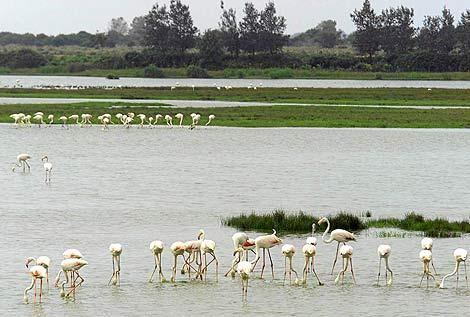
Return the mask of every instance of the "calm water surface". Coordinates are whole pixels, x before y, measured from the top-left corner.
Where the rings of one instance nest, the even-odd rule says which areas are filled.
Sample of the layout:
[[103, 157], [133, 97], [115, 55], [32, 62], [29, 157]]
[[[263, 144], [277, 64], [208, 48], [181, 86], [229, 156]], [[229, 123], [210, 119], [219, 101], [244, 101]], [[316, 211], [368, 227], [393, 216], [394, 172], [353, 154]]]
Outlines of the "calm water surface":
[[[178, 276], [178, 284], [146, 284], [153, 264], [148, 245], [153, 239], [162, 239], [167, 246], [163, 258], [166, 278], [170, 275], [171, 258], [167, 247], [174, 241], [194, 239], [198, 229], [204, 228], [208, 239], [215, 239], [223, 275], [231, 259], [231, 236], [235, 230], [220, 225], [220, 218], [244, 211], [268, 211], [276, 208], [301, 209], [321, 216], [342, 210], [357, 211], [372, 210], [374, 216], [400, 216], [411, 209], [432, 216], [459, 218], [469, 217], [470, 131], [460, 130], [302, 129], [252, 129], [214, 128], [191, 131], [184, 129], [113, 129], [105, 133], [98, 128], [63, 130], [59, 127], [16, 129], [9, 125], [0, 125], [0, 190], [2, 194], [0, 239], [3, 243], [0, 252], [3, 264], [0, 274], [0, 310], [11, 315], [34, 316], [134, 316], [166, 314], [253, 315], [307, 315], [346, 314], [350, 316], [379, 315], [411, 316], [452, 314], [461, 315], [470, 309], [470, 290], [454, 290], [454, 280], [449, 280], [449, 290], [419, 289], [419, 237], [382, 239], [373, 231], [362, 233], [355, 244], [354, 264], [359, 285], [333, 286], [333, 276], [328, 275], [335, 249], [334, 245], [318, 244], [317, 269], [326, 286], [318, 287], [310, 280], [307, 287], [282, 286], [282, 259], [279, 247], [272, 249], [277, 279], [251, 280], [248, 302], [242, 304], [239, 281], [220, 277], [218, 281], [185, 283], [185, 278]], [[49, 255], [54, 261], [50, 275], [56, 275], [63, 250], [71, 247], [80, 249], [90, 264], [82, 270], [85, 281], [74, 302], [61, 300], [57, 289], [51, 288], [42, 305], [23, 305], [21, 292], [30, 283], [23, 263], [27, 256]], [[376, 246], [388, 242], [393, 248], [391, 264], [396, 276], [393, 288], [373, 287], [377, 266]], [[435, 242], [434, 258], [439, 274], [453, 270], [452, 250], [457, 247], [470, 248], [470, 239], [440, 239]], [[108, 253], [108, 245], [113, 242], [123, 243], [122, 287], [106, 287], [111, 272], [111, 257]], [[15, 156], [26, 151], [33, 156], [31, 174], [11, 173], [11, 167]], [[44, 185], [40, 157], [47, 153], [55, 167], [51, 186]], [[287, 236], [283, 241], [301, 247], [306, 236]], [[296, 254], [294, 267], [301, 272], [303, 256]]]
[[189, 87], [193, 85], [197, 87], [207, 87], [215, 85], [221, 86], [244, 87], [250, 85], [268, 87], [331, 88], [376, 88], [380, 87], [395, 88], [440, 88], [463, 89], [470, 89], [470, 81], [446, 81], [394, 80], [347, 80], [303, 79], [205, 79], [180, 78], [176, 79], [170, 78], [157, 79], [141, 78], [128, 78], [124, 77], [118, 80], [109, 80], [103, 77], [60, 76], [29, 76], [7, 75], [0, 75], [0, 86], [14, 86], [19, 79], [21, 84], [24, 88], [30, 88], [36, 86], [56, 86], [63, 85], [67, 86], [78, 85], [82, 86], [145, 87], [170, 87], [178, 84]]

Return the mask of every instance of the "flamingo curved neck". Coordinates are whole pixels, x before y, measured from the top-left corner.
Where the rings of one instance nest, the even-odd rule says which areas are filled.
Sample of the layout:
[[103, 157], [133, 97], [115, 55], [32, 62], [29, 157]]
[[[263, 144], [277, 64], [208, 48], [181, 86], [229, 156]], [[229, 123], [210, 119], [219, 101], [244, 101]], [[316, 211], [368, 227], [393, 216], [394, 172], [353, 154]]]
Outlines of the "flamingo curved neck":
[[333, 239], [330, 234], [330, 238], [328, 239], [326, 239], [326, 235], [327, 235], [330, 229], [330, 223], [328, 219], [326, 217], [327, 227], [325, 231], [322, 236], [322, 239], [324, 243], [330, 243], [334, 240]]
[[450, 273], [444, 276], [442, 281], [440, 285], [440, 288], [444, 288], [444, 283], [447, 278], [450, 277], [454, 276], [457, 272], [459, 268], [460, 262], [458, 261], [456, 261], [456, 265], [453, 272]]

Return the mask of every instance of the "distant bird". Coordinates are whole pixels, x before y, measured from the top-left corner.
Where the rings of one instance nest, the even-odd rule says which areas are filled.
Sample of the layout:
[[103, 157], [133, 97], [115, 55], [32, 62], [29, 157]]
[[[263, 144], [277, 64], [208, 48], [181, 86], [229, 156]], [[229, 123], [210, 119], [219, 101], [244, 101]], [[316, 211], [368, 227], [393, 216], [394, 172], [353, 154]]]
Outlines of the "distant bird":
[[14, 125], [18, 125], [19, 121], [20, 123], [21, 118], [20, 114], [11, 114], [9, 117], [13, 119], [14, 119]]
[[182, 113], [177, 113], [175, 116], [175, 118], [180, 120], [179, 123], [179, 127], [182, 127], [182, 124], [184, 116]]
[[[61, 264], [61, 270], [66, 278], [61, 285], [61, 289], [60, 293], [61, 297], [69, 297], [72, 293], [75, 299], [75, 293], [77, 288], [81, 286], [84, 281], [83, 277], [79, 274], [79, 270], [86, 265], [88, 265], [87, 261], [81, 258], [70, 258], [62, 261]], [[71, 288], [68, 293], [65, 293], [65, 284], [69, 283], [69, 274], [67, 273], [71, 273]], [[81, 280], [78, 284], [76, 283], [79, 278]], [[74, 275], [78, 276], [75, 279]]]
[[451, 277], [457, 274], [456, 285], [457, 289], [458, 288], [459, 276], [459, 267], [462, 262], [464, 266], [464, 271], [467, 289], [468, 287], [468, 278], [467, 274], [466, 265], [467, 254], [468, 254], [467, 250], [460, 248], [459, 248], [455, 250], [453, 254], [456, 264], [454, 271], [444, 276], [439, 286], [441, 289], [444, 288], [444, 284], [445, 280], [449, 277]]
[[138, 114], [137, 117], [141, 120], [140, 125], [141, 128], [143, 128], [145, 122], [146, 116], [145, 114]]
[[31, 120], [32, 116], [30, 115], [25, 115], [24, 119], [24, 123], [28, 126], [32, 125], [31, 124]]
[[160, 281], [162, 282], [166, 281], [162, 272], [162, 266], [161, 255], [163, 251], [164, 247], [164, 245], [162, 241], [157, 240], [150, 242], [150, 250], [151, 250], [154, 257], [155, 265], [154, 264], [154, 269], [150, 277], [149, 281], [151, 284], [154, 275], [157, 269], [159, 270]]
[[120, 244], [112, 244], [109, 246], [109, 250], [112, 256], [113, 266], [113, 273], [108, 283], [108, 285], [120, 285], [120, 281], [121, 263], [120, 259], [122, 252], [122, 245]]
[[38, 127], [41, 127], [42, 124], [46, 124], [45, 123], [43, 120], [43, 115], [37, 114], [35, 114], [33, 118], [34, 120], [38, 122]]
[[177, 87], [173, 86], [171, 87], [171, 91], [176, 90], [176, 88]]
[[48, 125], [49, 127], [53, 124], [54, 120], [54, 116], [55, 115], [52, 114], [48, 115], [48, 119], [49, 121]]
[[14, 165], [12, 169], [13, 172], [15, 172], [16, 167], [19, 167], [23, 169], [23, 173], [25, 173], [26, 166], [27, 167], [29, 172], [31, 168], [28, 162], [27, 161], [32, 158], [31, 157], [29, 154], [24, 153], [17, 156], [17, 163], [14, 163]]
[[336, 229], [331, 232], [329, 240], [325, 238], [330, 229], [330, 223], [328, 219], [324, 217], [318, 221], [319, 226], [325, 222], [327, 223], [327, 227], [322, 237], [323, 242], [328, 244], [333, 242], [334, 241], [338, 242], [337, 243], [337, 248], [334, 262], [332, 267], [331, 274], [333, 274], [334, 268], [336, 264], [337, 261], [340, 244], [341, 243], [346, 244], [346, 242], [352, 241], [356, 241], [356, 239], [353, 233], [347, 231], [342, 229]]
[[323, 285], [323, 284], [320, 280], [316, 272], [314, 263], [315, 263], [316, 250], [316, 246], [314, 244], [308, 243], [303, 246], [302, 251], [305, 261], [303, 271], [303, 284], [306, 284], [307, 280], [309, 266], [310, 264], [311, 270], [312, 274], [313, 273], [317, 280], [319, 285]]
[[67, 118], [66, 116], [62, 116], [58, 119], [61, 121], [62, 121], [62, 126], [63, 128], [67, 128]]
[[158, 120], [164, 117], [162, 116], [164, 115], [158, 114], [156, 114], [155, 117], [155, 123], [153, 124], [157, 125], [158, 124]]
[[[421, 244], [422, 250], [428, 250], [432, 252], [433, 246], [433, 239], [426, 237], [421, 240]], [[437, 272], [434, 265], [433, 260], [432, 258], [431, 260], [431, 265], [433, 268], [435, 276], [436, 274], [437, 276]]]
[[209, 114], [209, 118], [207, 123], [206, 124], [207, 127], [212, 121], [213, 120], [215, 119], [215, 115], [211, 114], [210, 116]]
[[79, 124], [80, 124], [79, 120], [79, 116], [75, 114], [68, 117], [68, 119], [70, 119], [76, 122], [74, 123], [78, 125]]
[[102, 119], [103, 129], [102, 127], [103, 132], [105, 130], [109, 130], [109, 125], [110, 119], [106, 117]]
[[292, 263], [293, 258], [296, 252], [296, 247], [291, 244], [286, 244], [284, 245], [283, 245], [281, 250], [283, 255], [285, 259], [284, 268], [284, 275], [283, 284], [285, 284], [286, 275], [289, 274], [290, 285], [291, 283], [292, 285], [292, 272], [294, 272], [296, 277], [295, 282], [296, 285], [298, 282], [298, 275], [296, 271], [294, 269]]
[[261, 279], [263, 276], [265, 265], [265, 257], [266, 249], [268, 254], [271, 266], [272, 276], [274, 280], [274, 275], [273, 264], [270, 252], [270, 248], [282, 244], [282, 240], [276, 236], [276, 231], [277, 230], [273, 229], [273, 233], [270, 235], [258, 236], [255, 240], [256, 257], [251, 263], [254, 269], [256, 265], [260, 258], [260, 250], [263, 249], [263, 261], [261, 273]]
[[424, 250], [420, 251], [419, 255], [420, 259], [423, 264], [423, 272], [422, 277], [420, 283], [420, 288], [421, 286], [424, 278], [426, 275], [427, 283], [427, 287], [429, 287], [429, 280], [430, 276], [434, 281], [435, 279], [430, 269], [430, 263], [432, 260], [432, 253], [431, 251], [426, 249], [427, 250]]
[[314, 222], [312, 225], [312, 231], [311, 236], [306, 239], [306, 244], [310, 244], [316, 246], [317, 246], [317, 238], [313, 236], [315, 232], [316, 226]]
[[[218, 264], [219, 266], [218, 260], [215, 254], [216, 243], [212, 240], [206, 240], [205, 238], [205, 234], [204, 230], [201, 229], [199, 233], [198, 240], [202, 240], [200, 249], [202, 254], [204, 257], [204, 261], [202, 271], [201, 273], [204, 275], [204, 280], [207, 280], [207, 275], [208, 267], [209, 267], [211, 263], [215, 262], [216, 270], [216, 282], [218, 279]], [[207, 260], [207, 254], [212, 255], [212, 259], [209, 263]]]
[[148, 127], [151, 128], [153, 127], [153, 122], [154, 118], [153, 117], [149, 117], [148, 120]]
[[240, 277], [242, 286], [242, 296], [245, 300], [247, 298], [248, 284], [252, 269], [252, 265], [250, 262], [246, 261], [241, 261], [237, 266], [236, 270]]
[[45, 268], [46, 270], [46, 280], [48, 290], [49, 288], [49, 268], [51, 264], [51, 261], [49, 257], [45, 256], [41, 256], [37, 258], [37, 259], [33, 257], [30, 257], [26, 259], [25, 264], [26, 268], [29, 268], [30, 264], [33, 263], [35, 265], [41, 266]]
[[170, 115], [165, 115], [165, 119], [167, 124], [170, 128], [173, 127], [172, 118]]
[[[43, 279], [47, 277], [47, 271], [44, 267], [39, 265], [34, 265], [36, 266], [32, 266], [29, 270], [29, 273], [31, 277], [31, 282], [30, 286], [25, 289], [24, 292], [24, 302], [28, 304], [28, 292], [34, 287], [35, 287], [38, 279], [40, 280], [39, 295], [39, 300], [40, 304], [42, 301], [43, 283]], [[34, 301], [36, 301], [36, 288], [35, 288]]]
[[[385, 280], [387, 285], [391, 285], [393, 281], [393, 273], [389, 266], [389, 259], [391, 252], [391, 246], [389, 245], [379, 245], [377, 251], [379, 258], [379, 270], [377, 278], [377, 285], [379, 285], [379, 281], [381, 273], [381, 268], [382, 258], [385, 262]], [[391, 275], [390, 280], [387, 281], [388, 277], [386, 272], [390, 272]]]
[[45, 172], [45, 182], [47, 183], [51, 181], [52, 165], [52, 163], [50, 163], [47, 155], [46, 155], [42, 157], [41, 160], [44, 164], [43, 165]]
[[356, 284], [355, 276], [354, 275], [352, 259], [353, 253], [353, 247], [349, 245], [342, 245], [340, 249], [340, 255], [342, 256], [343, 260], [343, 268], [339, 273], [335, 280], [335, 285], [339, 282], [340, 277], [341, 279], [341, 284], [345, 283], [344, 282], [344, 277], [349, 265], [350, 263], [350, 268], [352, 277], [353, 279], [353, 283]]
[[182, 256], [185, 263], [186, 261], [185, 257], [184, 255], [186, 247], [184, 242], [178, 241], [173, 243], [170, 247], [170, 249], [174, 257], [174, 260], [172, 268], [171, 282], [175, 283], [176, 278], [177, 262], [177, 258], [178, 256]]

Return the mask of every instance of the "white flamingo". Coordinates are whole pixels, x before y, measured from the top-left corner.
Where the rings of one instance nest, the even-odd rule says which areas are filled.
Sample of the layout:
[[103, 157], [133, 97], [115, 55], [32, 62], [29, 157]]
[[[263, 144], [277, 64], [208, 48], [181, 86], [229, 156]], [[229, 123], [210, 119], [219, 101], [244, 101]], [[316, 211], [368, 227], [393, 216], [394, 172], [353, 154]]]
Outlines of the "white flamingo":
[[[204, 279], [207, 280], [207, 274], [208, 268], [211, 263], [215, 262], [216, 270], [216, 282], [218, 279], [218, 267], [219, 265], [218, 260], [215, 254], [216, 243], [212, 240], [206, 240], [205, 237], [205, 232], [201, 228], [198, 239], [202, 241], [201, 244], [201, 249], [200, 247], [203, 257], [204, 255], [204, 261], [202, 271], [203, 276], [204, 274]], [[212, 259], [208, 264], [207, 259], [207, 254], [212, 255]]]
[[19, 167], [23, 169], [23, 173], [24, 173], [27, 166], [29, 172], [31, 168], [28, 162], [27, 161], [32, 158], [31, 157], [29, 154], [23, 153], [24, 154], [19, 154], [17, 157], [17, 163], [14, 163], [14, 165], [12, 169], [13, 172], [15, 172], [16, 167]]
[[466, 265], [467, 254], [468, 254], [467, 250], [460, 248], [459, 248], [455, 250], [453, 254], [456, 264], [454, 271], [444, 276], [439, 286], [441, 289], [444, 288], [444, 284], [445, 280], [449, 277], [451, 277], [457, 274], [456, 285], [457, 289], [458, 288], [459, 276], [459, 267], [462, 262], [463, 264], [466, 283], [467, 289], [468, 287], [468, 279]]
[[[82, 253], [79, 250], [75, 249], [66, 249], [63, 253], [63, 258], [66, 259], [82, 259], [83, 257]], [[59, 287], [60, 277], [63, 272], [60, 270], [57, 275], [55, 281], [55, 287]], [[72, 279], [73, 281], [73, 277], [72, 275]]]
[[163, 118], [163, 115], [159, 114], [156, 114], [155, 117], [155, 121], [154, 125], [157, 125], [159, 120], [159, 119]]
[[[294, 272], [296, 277], [295, 282], [296, 285], [298, 282], [298, 275], [294, 268], [292, 264], [293, 258], [296, 252], [296, 249], [294, 245], [290, 244], [286, 244], [284, 245], [283, 245], [281, 250], [283, 255], [285, 259], [284, 268], [284, 277], [283, 284], [285, 284], [285, 282], [287, 274], [289, 274], [290, 285], [291, 283], [292, 285], [292, 272]], [[289, 262], [289, 266], [288, 264], [287, 262]]]
[[334, 262], [332, 267], [331, 274], [333, 274], [334, 268], [336, 264], [337, 261], [340, 244], [341, 243], [343, 243], [343, 245], [346, 245], [346, 242], [352, 241], [356, 241], [356, 239], [353, 233], [347, 231], [342, 229], [336, 229], [331, 232], [329, 240], [325, 238], [330, 229], [330, 223], [328, 219], [324, 217], [318, 221], [319, 226], [325, 222], [327, 223], [327, 227], [322, 237], [323, 242], [328, 244], [333, 242], [334, 241], [338, 242], [337, 243], [337, 248]]
[[[379, 281], [381, 273], [381, 267], [382, 259], [384, 260], [385, 264], [385, 280], [387, 285], [391, 285], [393, 281], [393, 273], [389, 266], [389, 258], [391, 254], [391, 246], [389, 245], [379, 245], [377, 251], [379, 258], [379, 269], [377, 279], [377, 285], [379, 285]], [[391, 275], [390, 280], [387, 281], [388, 277], [387, 276], [387, 272], [390, 272]]]
[[274, 246], [282, 244], [282, 240], [276, 236], [276, 231], [277, 230], [273, 229], [273, 233], [270, 235], [258, 236], [255, 240], [256, 258], [251, 262], [253, 266], [253, 271], [256, 265], [260, 258], [260, 250], [263, 249], [263, 261], [261, 273], [261, 279], [263, 276], [265, 265], [265, 255], [266, 249], [270, 260], [272, 276], [274, 280], [274, 274], [272, 258], [270, 252], [270, 248], [274, 247]]
[[182, 124], [184, 116], [182, 113], [177, 113], [175, 116], [175, 118], [180, 120], [179, 123], [179, 127], [182, 127]]
[[46, 183], [50, 182], [51, 178], [52, 168], [52, 163], [50, 163], [47, 155], [43, 156], [41, 159], [42, 163], [43, 161], [43, 165], [45, 172], [45, 181]]
[[174, 257], [174, 260], [172, 268], [172, 274], [170, 279], [173, 284], [176, 280], [177, 260], [178, 256], [182, 256], [183, 257], [183, 261], [186, 262], [186, 260], [184, 255], [186, 247], [184, 242], [178, 241], [173, 243], [170, 247], [170, 249]]
[[[433, 239], [426, 237], [421, 240], [421, 244], [422, 250], [428, 250], [432, 252], [433, 248]], [[433, 262], [433, 259], [431, 259], [431, 263], [430, 263], [434, 271], [434, 274], [437, 275], [438, 275]]]
[[236, 270], [240, 277], [242, 286], [242, 295], [246, 300], [248, 288], [248, 284], [252, 269], [252, 265], [250, 262], [246, 261], [241, 261], [237, 266]]
[[154, 275], [157, 269], [159, 270], [160, 281], [163, 283], [165, 280], [164, 276], [162, 272], [162, 266], [161, 255], [163, 251], [164, 247], [164, 245], [162, 241], [157, 240], [150, 242], [150, 250], [151, 250], [154, 257], [155, 265], [154, 264], [154, 269], [150, 277], [149, 281], [151, 284]]
[[61, 121], [62, 121], [62, 126], [63, 128], [67, 128], [67, 118], [66, 116], [62, 116], [58, 119]]
[[53, 124], [54, 120], [54, 116], [55, 115], [52, 114], [48, 115], [48, 119], [49, 121], [48, 125], [49, 127]]
[[32, 262], [34, 266], [41, 266], [45, 268], [46, 270], [46, 277], [45, 275], [47, 287], [49, 290], [49, 268], [51, 264], [51, 261], [49, 257], [45, 256], [39, 256], [37, 259], [33, 257], [30, 257], [26, 259], [25, 264], [26, 268], [30, 268], [29, 267]]
[[170, 115], [165, 115], [165, 119], [167, 124], [170, 128], [173, 127], [172, 118]]
[[146, 116], [145, 114], [138, 114], [137, 117], [141, 120], [140, 124], [140, 128], [143, 128], [145, 122]]
[[38, 127], [40, 128], [42, 124], [46, 124], [45, 123], [43, 120], [43, 115], [37, 114], [35, 114], [33, 118], [34, 120], [38, 122]]
[[79, 116], [75, 114], [72, 115], [67, 118], [70, 119], [76, 122], [74, 123], [77, 125], [81, 124], [80, 123], [79, 120]]
[[[36, 266], [32, 266], [29, 270], [29, 273], [31, 277], [31, 282], [30, 286], [25, 289], [24, 292], [24, 302], [28, 304], [28, 293], [32, 288], [36, 286], [36, 283], [38, 279], [40, 280], [39, 297], [39, 302], [42, 302], [43, 280], [43, 279], [47, 277], [47, 273], [46, 269], [42, 266], [38, 265], [34, 265]], [[35, 302], [36, 300], [36, 289], [35, 287], [34, 300]]]
[[303, 246], [302, 251], [304, 258], [305, 261], [303, 271], [303, 284], [306, 284], [308, 275], [309, 265], [311, 268], [311, 272], [313, 273], [317, 280], [319, 285], [322, 286], [323, 284], [320, 280], [316, 272], [314, 262], [315, 264], [314, 258], [315, 260], [316, 252], [316, 247], [314, 244], [308, 243]]
[[350, 263], [350, 268], [353, 281], [354, 284], [356, 284], [355, 276], [354, 273], [352, 260], [353, 252], [353, 247], [349, 245], [342, 245], [340, 249], [340, 255], [342, 256], [343, 260], [343, 268], [339, 273], [335, 280], [335, 284], [339, 283], [340, 276], [341, 278], [341, 284], [345, 283], [344, 282], [344, 277], [349, 265]]
[[208, 121], [205, 125], [207, 126], [215, 119], [215, 115], [211, 114], [210, 116], [209, 114]]
[[429, 280], [430, 276], [434, 281], [435, 279], [430, 269], [430, 263], [432, 260], [432, 252], [429, 250], [421, 250], [419, 254], [420, 259], [423, 264], [423, 272], [422, 277], [420, 283], [420, 288], [421, 286], [424, 278], [426, 275], [427, 283], [427, 287], [429, 287]]
[[122, 250], [122, 246], [123, 245], [115, 243], [117, 244], [112, 244], [109, 246], [109, 250], [112, 256], [113, 268], [113, 273], [108, 283], [109, 286], [111, 284], [116, 285], [120, 285], [121, 259]]
[[[69, 297], [72, 293], [74, 298], [75, 298], [76, 289], [82, 285], [84, 281], [83, 277], [79, 274], [79, 270], [86, 265], [88, 265], [87, 261], [81, 258], [71, 258], [61, 261], [61, 270], [66, 278], [61, 285], [61, 289], [60, 293], [61, 297]], [[71, 288], [68, 293], [65, 293], [65, 284], [69, 283], [69, 276], [69, 272], [71, 277], [70, 284], [71, 282]], [[79, 278], [81, 280], [78, 284], [76, 283]]]

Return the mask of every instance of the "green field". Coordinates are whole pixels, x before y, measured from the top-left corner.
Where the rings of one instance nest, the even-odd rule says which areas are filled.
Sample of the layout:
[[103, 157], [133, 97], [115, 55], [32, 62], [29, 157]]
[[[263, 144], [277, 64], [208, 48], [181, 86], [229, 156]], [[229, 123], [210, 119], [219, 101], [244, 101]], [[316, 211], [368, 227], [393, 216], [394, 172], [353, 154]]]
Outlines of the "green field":
[[195, 108], [172, 108], [167, 105], [157, 104], [140, 104], [96, 102], [88, 102], [75, 104], [29, 105], [0, 105], [0, 122], [13, 122], [9, 115], [13, 113], [19, 113], [32, 114], [38, 111], [43, 111], [46, 115], [54, 113], [57, 123], [59, 116], [86, 113], [92, 114], [96, 123], [96, 117], [104, 113], [111, 114], [133, 112], [137, 114], [142, 113], [152, 117], [157, 113], [173, 115], [181, 111], [185, 116], [185, 125], [190, 124], [189, 113], [197, 112], [202, 115], [201, 125], [206, 123], [209, 114], [214, 114], [217, 119], [213, 121], [213, 125], [232, 127], [335, 127], [339, 128], [354, 127], [395, 128], [470, 128], [470, 109], [435, 109], [431, 110], [417, 109], [386, 108], [348, 107], [322, 106], [286, 106], [239, 107]]
[[189, 88], [178, 88], [172, 91], [168, 88], [128, 88], [108, 90], [103, 89], [69, 90], [0, 89], [0, 97], [24, 97], [47, 98], [100, 98], [123, 99], [190, 100], [207, 100], [285, 103], [320, 104], [343, 105], [375, 105], [398, 106], [470, 106], [470, 90], [456, 89], [431, 89], [433, 90], [410, 88], [366, 88], [362, 89], [346, 88], [300, 88], [296, 90], [289, 88], [260, 88], [256, 90], [244, 88], [236, 88], [229, 90], [223, 88], [219, 90], [213, 87], [204, 87], [193, 90]]

